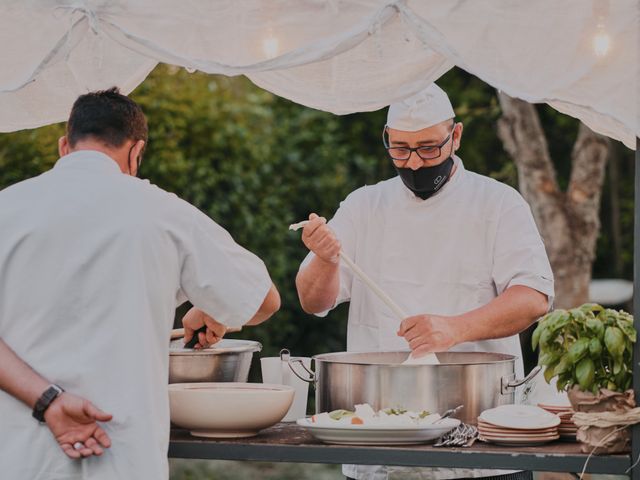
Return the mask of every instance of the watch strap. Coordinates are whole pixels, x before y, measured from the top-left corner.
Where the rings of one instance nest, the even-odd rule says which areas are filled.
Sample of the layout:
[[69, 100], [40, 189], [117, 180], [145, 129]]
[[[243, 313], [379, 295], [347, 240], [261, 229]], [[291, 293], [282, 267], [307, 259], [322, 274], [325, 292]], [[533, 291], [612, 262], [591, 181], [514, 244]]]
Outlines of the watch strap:
[[33, 409], [32, 416], [40, 422], [44, 422], [44, 414], [50, 405], [60, 394], [65, 391], [59, 385], [52, 384], [48, 386], [48, 387], [37, 401]]

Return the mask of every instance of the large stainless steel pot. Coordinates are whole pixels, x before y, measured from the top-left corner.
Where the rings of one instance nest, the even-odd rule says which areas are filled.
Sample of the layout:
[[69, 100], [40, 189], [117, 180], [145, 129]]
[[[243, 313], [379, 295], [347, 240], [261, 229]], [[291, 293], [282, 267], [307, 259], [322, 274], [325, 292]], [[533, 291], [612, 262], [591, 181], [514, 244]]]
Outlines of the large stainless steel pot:
[[505, 404], [514, 403], [516, 387], [528, 382], [540, 369], [533, 370], [526, 379], [515, 379], [515, 357], [511, 355], [479, 352], [448, 352], [436, 354], [440, 365], [401, 365], [408, 356], [408, 352], [355, 353], [341, 352], [313, 356], [316, 371], [302, 371], [303, 365], [294, 358], [290, 359], [290, 366], [299, 377], [316, 384], [316, 411], [321, 412], [339, 409], [353, 409], [355, 404], [368, 403], [376, 410], [389, 407], [401, 407], [411, 410], [426, 410], [440, 413], [461, 404], [465, 406], [457, 417], [467, 423], [476, 424], [478, 416], [483, 410]]
[[214, 382], [247, 382], [252, 359], [254, 352], [260, 352], [263, 346], [258, 342], [246, 340], [240, 340], [224, 339], [209, 348], [197, 350], [183, 348], [183, 339], [172, 341], [170, 347], [169, 372], [169, 383]]

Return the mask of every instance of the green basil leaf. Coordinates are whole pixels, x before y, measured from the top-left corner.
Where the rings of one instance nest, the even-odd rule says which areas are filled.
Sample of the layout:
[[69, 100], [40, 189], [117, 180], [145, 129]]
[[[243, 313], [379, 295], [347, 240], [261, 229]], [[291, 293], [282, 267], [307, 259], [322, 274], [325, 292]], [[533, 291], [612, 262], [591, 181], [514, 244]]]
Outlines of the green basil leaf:
[[586, 313], [589, 312], [596, 314], [596, 315], [604, 310], [604, 309], [605, 308], [600, 305], [593, 303], [585, 303], [579, 307], [579, 309]]
[[636, 331], [634, 327], [633, 328], [633, 323], [631, 323], [627, 320], [619, 318], [616, 323], [617, 325], [628, 339], [633, 343], [637, 342], [636, 341]]
[[568, 355], [564, 355], [560, 360], [556, 366], [554, 370], [554, 374], [559, 376], [559, 375], [563, 374], [568, 371], [569, 371], [573, 364]]
[[540, 322], [532, 334], [532, 349], [535, 350], [537, 349], [541, 333], [544, 328]]
[[592, 359], [588, 357], [584, 358], [577, 364], [575, 374], [576, 372], [576, 378], [581, 389], [585, 391], [591, 390], [593, 383], [595, 375], [595, 367], [594, 363]]
[[588, 351], [589, 347], [589, 338], [581, 338], [576, 341], [569, 347], [568, 351], [568, 355], [569, 359], [572, 363], [576, 363], [585, 356]]
[[624, 336], [621, 330], [615, 326], [611, 326], [606, 328], [604, 342], [607, 349], [614, 359], [621, 359], [624, 351], [625, 345], [624, 340]]
[[573, 379], [573, 373], [572, 371], [568, 371], [558, 376], [558, 380], [556, 386], [558, 391], [563, 391], [567, 389], [567, 386], [571, 385], [575, 383]]
[[618, 316], [618, 314], [615, 310], [609, 309], [604, 309], [599, 316], [602, 320], [606, 327], [611, 326], [612, 326], [616, 324]]
[[587, 317], [586, 316], [584, 312], [578, 308], [574, 308], [570, 310], [569, 311], [570, 314], [577, 323], [583, 323], [585, 322]]
[[571, 317], [567, 311], [563, 310], [558, 310], [556, 315], [549, 321], [548, 325], [551, 330], [555, 332], [563, 328], [571, 322]]
[[558, 361], [560, 357], [560, 353], [553, 351], [546, 350], [541, 353], [538, 364], [548, 366], [554, 364]]
[[539, 341], [541, 348], [545, 348], [546, 347], [550, 344], [553, 337], [554, 333], [551, 329], [547, 327], [541, 333]]
[[[624, 386], [629, 378], [632, 378], [632, 374], [621, 369], [615, 376], [614, 378], [615, 384], [619, 387], [613, 390], [619, 391], [623, 391], [624, 390]], [[615, 370], [615, 366], [614, 364], [614, 368]]]
[[558, 319], [563, 313], [566, 313], [566, 311], [561, 309], [557, 309], [545, 315], [542, 320], [541, 323], [548, 325], [552, 323]]
[[622, 370], [622, 362], [616, 359], [614, 362], [613, 371], [614, 375], [618, 375]]
[[555, 367], [558, 365], [555, 363], [548, 366], [544, 369], [544, 373], [543, 375], [545, 380], [549, 385], [551, 381], [551, 380], [555, 375]]
[[602, 351], [602, 344], [598, 338], [592, 338], [589, 342], [589, 353], [592, 357], [597, 358], [601, 357]]
[[587, 329], [597, 336], [598, 338], [603, 339], [604, 335], [605, 327], [602, 321], [598, 318], [587, 318], [586, 325]]

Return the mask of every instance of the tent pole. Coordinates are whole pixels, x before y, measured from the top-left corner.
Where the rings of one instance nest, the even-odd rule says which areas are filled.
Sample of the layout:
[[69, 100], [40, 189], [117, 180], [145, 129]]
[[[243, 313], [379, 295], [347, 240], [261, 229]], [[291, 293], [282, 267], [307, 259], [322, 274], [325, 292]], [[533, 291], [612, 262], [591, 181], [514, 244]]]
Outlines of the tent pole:
[[[634, 175], [635, 179], [634, 188], [634, 233], [633, 296], [634, 328], [640, 332], [640, 138], [636, 137], [636, 146], [634, 168]], [[635, 394], [636, 401], [640, 400], [640, 342], [636, 342], [634, 346], [633, 359], [633, 387]], [[637, 424], [632, 427], [632, 441], [631, 445], [632, 457], [632, 464], [640, 455], [640, 424]], [[640, 480], [640, 465], [632, 469], [631, 474], [632, 480]]]

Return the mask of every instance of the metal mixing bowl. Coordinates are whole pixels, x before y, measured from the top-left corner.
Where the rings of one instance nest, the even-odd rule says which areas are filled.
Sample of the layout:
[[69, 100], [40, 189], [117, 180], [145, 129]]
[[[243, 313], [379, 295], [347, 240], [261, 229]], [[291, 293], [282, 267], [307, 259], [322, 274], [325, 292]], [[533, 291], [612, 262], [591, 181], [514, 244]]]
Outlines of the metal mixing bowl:
[[240, 340], [224, 339], [209, 348], [197, 350], [183, 348], [183, 339], [178, 339], [170, 343], [169, 374], [169, 383], [220, 382], [247, 382], [253, 354], [262, 350], [262, 345], [258, 342], [247, 340]]

